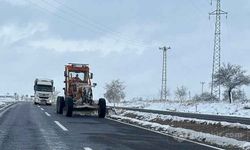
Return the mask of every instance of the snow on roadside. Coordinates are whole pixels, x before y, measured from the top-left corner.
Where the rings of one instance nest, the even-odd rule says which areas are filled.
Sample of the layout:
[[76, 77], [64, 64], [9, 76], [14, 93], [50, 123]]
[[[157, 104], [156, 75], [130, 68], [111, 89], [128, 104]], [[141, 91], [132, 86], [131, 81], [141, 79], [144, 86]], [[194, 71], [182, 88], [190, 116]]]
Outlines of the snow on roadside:
[[0, 98], [0, 108], [1, 108], [9, 104], [10, 103], [16, 102], [15, 101], [15, 99], [9, 98]]
[[166, 102], [152, 101], [148, 101], [144, 100], [146, 101], [129, 101], [122, 103], [119, 104], [120, 107], [128, 107], [139, 108], [155, 110], [163, 110], [180, 112], [197, 113], [204, 114], [219, 115], [230, 116], [245, 117], [250, 118], [250, 109], [245, 109], [247, 106], [250, 107], [250, 103], [231, 103], [231, 104], [227, 102], [195, 102], [197, 103], [191, 102], [187, 102], [181, 103], [172, 101]]
[[5, 103], [0, 101], [0, 107], [5, 105]]
[[[150, 121], [157, 118], [163, 120], [163, 121], [166, 120], [181, 122], [191, 122], [197, 124], [215, 125], [219, 125], [223, 127], [235, 128], [244, 129], [250, 129], [250, 125], [243, 124], [237, 123], [233, 123], [222, 121], [216, 121], [200, 119], [191, 118], [181, 117], [169, 115], [158, 114], [152, 113], [143, 112], [135, 111], [125, 110], [127, 111], [122, 112], [121, 116], [122, 115], [123, 116], [127, 114], [133, 114], [137, 116], [142, 116], [145, 121]], [[138, 117], [137, 119], [139, 119]]]
[[179, 137], [197, 141], [213, 144], [224, 147], [231, 146], [236, 147], [247, 150], [250, 150], [250, 142], [236, 140], [231, 138], [221, 137], [219, 136], [206, 133], [199, 132], [192, 130], [188, 129], [171, 127], [172, 126], [166, 125], [162, 125], [158, 123], [154, 123], [146, 121], [136, 119], [132, 118], [115, 115], [111, 115], [110, 117], [121, 121], [133, 124], [148, 128], [168, 134], [170, 134]]

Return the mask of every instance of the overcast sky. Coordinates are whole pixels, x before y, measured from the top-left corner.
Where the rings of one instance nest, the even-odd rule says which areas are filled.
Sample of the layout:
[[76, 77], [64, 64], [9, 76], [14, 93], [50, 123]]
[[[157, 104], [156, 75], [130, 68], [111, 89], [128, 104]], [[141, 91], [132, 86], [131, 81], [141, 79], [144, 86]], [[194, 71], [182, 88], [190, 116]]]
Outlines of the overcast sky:
[[[161, 76], [162, 54], [158, 49], [159, 46], [172, 46], [168, 53], [168, 87], [172, 94], [176, 87], [183, 85], [187, 87], [193, 95], [201, 92], [201, 80], [206, 82], [205, 90], [209, 91], [208, 84], [211, 80], [212, 60], [214, 28], [214, 16], [209, 21], [208, 12], [215, 10], [215, 0], [211, 7], [210, 0], [158, 0], [154, 1], [136, 0], [59, 0], [0, 0], [0, 66], [1, 70], [0, 87], [0, 94], [16, 92], [26, 94], [33, 94], [33, 82], [36, 77], [50, 78], [55, 80], [56, 89], [62, 93], [64, 65], [69, 62], [84, 63], [89, 63], [94, 74], [94, 81], [98, 85], [94, 90], [96, 98], [104, 96], [104, 85], [114, 79], [119, 79], [125, 83], [126, 87], [127, 98], [139, 97], [150, 98], [158, 97], [161, 84]], [[222, 17], [222, 62], [230, 62], [234, 64], [242, 65], [244, 69], [250, 70], [249, 52], [250, 28], [250, 0], [222, 0], [222, 9], [229, 12], [228, 18]], [[250, 93], [249, 89], [245, 88], [246, 93]]]

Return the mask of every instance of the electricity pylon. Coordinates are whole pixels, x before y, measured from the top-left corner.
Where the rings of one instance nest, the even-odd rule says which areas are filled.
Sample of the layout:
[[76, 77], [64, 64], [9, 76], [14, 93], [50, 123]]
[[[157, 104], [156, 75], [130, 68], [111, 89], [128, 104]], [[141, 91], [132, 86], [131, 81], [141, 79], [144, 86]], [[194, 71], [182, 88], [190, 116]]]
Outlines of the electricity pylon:
[[167, 90], [167, 50], [172, 49], [169, 47], [165, 47], [166, 46], [158, 48], [163, 51], [163, 59], [162, 74], [162, 78], [161, 93], [161, 100], [165, 100], [166, 102], [167, 98], [167, 93], [168, 95]]
[[[216, 10], [210, 13], [209, 14], [209, 19], [211, 15], [215, 15], [216, 16], [215, 27], [214, 43], [213, 60], [212, 77], [211, 90], [211, 94], [215, 96], [220, 100], [220, 95], [221, 91], [220, 90], [220, 86], [216, 85], [215, 86], [215, 82], [214, 75], [219, 71], [221, 63], [220, 61], [221, 57], [221, 36], [220, 38], [221, 32], [221, 15], [226, 15], [226, 18], [228, 13], [222, 10], [221, 9], [221, 0], [216, 0], [217, 2], [216, 6]], [[211, 3], [212, 5], [212, 0]]]

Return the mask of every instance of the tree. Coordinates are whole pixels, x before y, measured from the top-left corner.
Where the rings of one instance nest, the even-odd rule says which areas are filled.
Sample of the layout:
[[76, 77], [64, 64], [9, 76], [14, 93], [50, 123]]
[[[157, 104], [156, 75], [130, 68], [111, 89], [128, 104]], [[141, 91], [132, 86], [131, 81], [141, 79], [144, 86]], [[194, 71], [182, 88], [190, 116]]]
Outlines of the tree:
[[187, 93], [187, 88], [183, 86], [182, 86], [179, 88], [178, 86], [175, 92], [175, 94], [176, 98], [182, 102], [182, 101], [186, 99]]
[[114, 107], [115, 105], [115, 103], [119, 103], [121, 100], [125, 98], [125, 91], [124, 93], [125, 88], [124, 83], [117, 79], [117, 80], [110, 81], [112, 82], [105, 85], [105, 87], [106, 91], [104, 95], [104, 96], [109, 102], [114, 103]]
[[217, 100], [216, 96], [212, 95], [210, 94], [212, 93], [204, 92], [203, 93], [199, 95], [195, 95], [193, 98], [194, 101], [213, 101]]
[[[235, 89], [237, 90], [233, 90], [231, 94], [232, 96], [232, 100], [235, 101], [239, 101], [243, 102], [248, 101], [246, 94], [244, 91], [245, 90]], [[224, 91], [223, 96], [223, 100], [228, 100], [229, 99], [228, 94], [228, 92], [226, 91]]]
[[243, 68], [242, 67], [238, 65], [232, 65], [229, 63], [227, 64], [223, 64], [221, 68], [219, 70], [214, 76], [215, 85], [221, 85], [225, 87], [227, 91], [228, 95], [229, 102], [231, 103], [232, 101], [232, 90], [233, 90], [240, 87], [244, 85], [249, 85], [250, 83], [250, 77], [249, 75], [245, 75], [246, 71], [241, 69]]

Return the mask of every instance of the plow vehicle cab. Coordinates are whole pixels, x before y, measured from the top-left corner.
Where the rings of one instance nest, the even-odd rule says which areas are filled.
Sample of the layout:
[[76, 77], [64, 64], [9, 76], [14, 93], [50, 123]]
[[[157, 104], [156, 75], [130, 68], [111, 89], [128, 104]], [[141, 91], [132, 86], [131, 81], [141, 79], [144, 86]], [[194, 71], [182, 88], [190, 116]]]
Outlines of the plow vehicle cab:
[[106, 102], [104, 98], [100, 98], [98, 101], [94, 101], [93, 98], [92, 88], [96, 86], [96, 83], [92, 83], [93, 74], [91, 73], [90, 72], [89, 65], [87, 64], [77, 64], [69, 63], [69, 64], [65, 66], [64, 76], [65, 78], [64, 84], [65, 82], [64, 93], [64, 97], [58, 95], [56, 107], [58, 115], [59, 114], [64, 114], [69, 117], [71, 117], [73, 113], [73, 111], [97, 111], [98, 113], [98, 117], [103, 118], [105, 117], [106, 111]]

